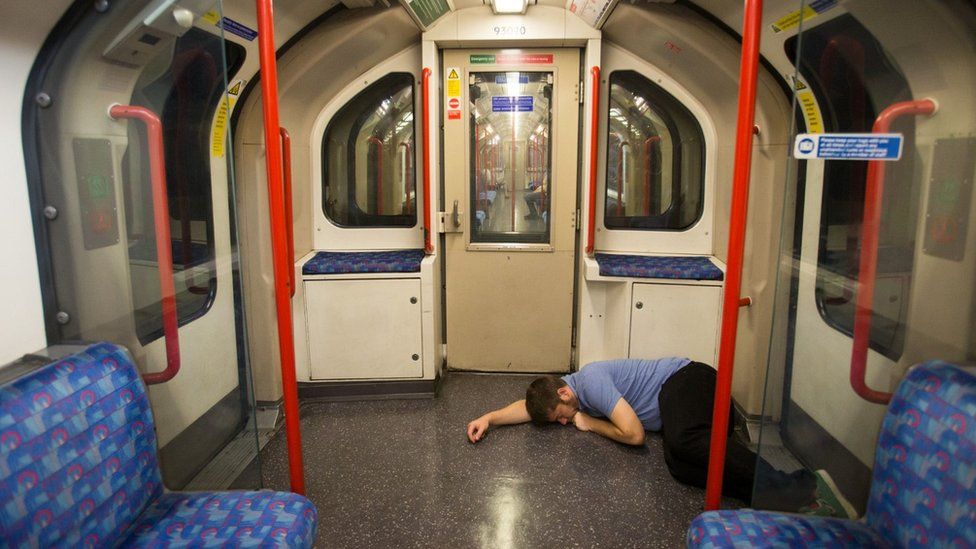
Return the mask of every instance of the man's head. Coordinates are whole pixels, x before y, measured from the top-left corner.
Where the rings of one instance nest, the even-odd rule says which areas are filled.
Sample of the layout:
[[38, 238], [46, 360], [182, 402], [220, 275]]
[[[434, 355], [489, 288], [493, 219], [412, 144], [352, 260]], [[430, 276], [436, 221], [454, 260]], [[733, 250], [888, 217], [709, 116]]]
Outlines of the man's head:
[[543, 376], [532, 382], [526, 392], [526, 407], [532, 420], [536, 424], [543, 424], [553, 422], [565, 424], [570, 421], [579, 409], [578, 400], [570, 387], [560, 378], [553, 376]]

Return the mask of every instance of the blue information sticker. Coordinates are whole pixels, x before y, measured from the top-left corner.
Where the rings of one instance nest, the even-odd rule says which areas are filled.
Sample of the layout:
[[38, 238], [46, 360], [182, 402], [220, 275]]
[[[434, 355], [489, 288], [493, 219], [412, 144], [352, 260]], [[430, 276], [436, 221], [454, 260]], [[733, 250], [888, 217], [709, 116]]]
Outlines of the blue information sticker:
[[533, 96], [492, 96], [492, 112], [529, 112], [533, 111]]
[[894, 161], [899, 160], [902, 154], [903, 136], [897, 133], [855, 133], [847, 134], [837, 133], [835, 134], [801, 134], [796, 137], [794, 148], [794, 156], [799, 159], [856, 160], [871, 160]]
[[241, 37], [249, 41], [253, 41], [257, 37], [258, 33], [257, 31], [227, 17], [224, 17], [218, 22], [217, 26], [231, 33]]
[[[497, 74], [495, 77], [495, 84], [504, 84], [508, 83], [508, 74]], [[518, 82], [522, 84], [528, 84], [529, 79], [527, 74], [518, 74]], [[514, 84], [514, 77], [513, 79], [512, 79]]]

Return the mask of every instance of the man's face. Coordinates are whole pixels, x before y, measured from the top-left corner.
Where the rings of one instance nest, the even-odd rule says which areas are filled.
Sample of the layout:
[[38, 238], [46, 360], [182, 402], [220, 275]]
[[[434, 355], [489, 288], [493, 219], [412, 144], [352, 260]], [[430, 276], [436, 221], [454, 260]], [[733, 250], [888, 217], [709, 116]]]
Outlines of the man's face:
[[578, 400], [567, 387], [559, 389], [559, 394], [561, 402], [549, 415], [550, 422], [558, 422], [563, 425], [571, 423], [573, 418], [579, 410]]

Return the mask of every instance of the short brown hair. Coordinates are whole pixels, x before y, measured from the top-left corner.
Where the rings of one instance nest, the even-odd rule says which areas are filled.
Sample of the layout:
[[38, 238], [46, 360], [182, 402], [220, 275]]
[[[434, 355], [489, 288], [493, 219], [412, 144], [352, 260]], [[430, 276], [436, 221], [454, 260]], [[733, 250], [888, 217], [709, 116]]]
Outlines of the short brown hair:
[[536, 424], [544, 424], [550, 422], [549, 416], [561, 402], [557, 391], [568, 384], [559, 377], [549, 375], [538, 378], [531, 383], [526, 392], [526, 407], [532, 421]]

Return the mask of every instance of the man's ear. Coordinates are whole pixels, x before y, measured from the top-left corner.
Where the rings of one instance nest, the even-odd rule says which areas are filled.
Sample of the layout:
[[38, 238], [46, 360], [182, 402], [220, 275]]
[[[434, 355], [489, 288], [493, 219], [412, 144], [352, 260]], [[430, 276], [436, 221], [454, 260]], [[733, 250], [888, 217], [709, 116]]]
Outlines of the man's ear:
[[565, 402], [569, 400], [572, 394], [571, 390], [568, 386], [564, 386], [557, 389], [557, 394], [561, 400]]

